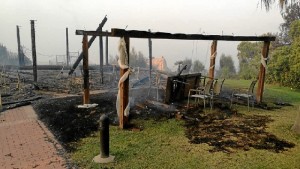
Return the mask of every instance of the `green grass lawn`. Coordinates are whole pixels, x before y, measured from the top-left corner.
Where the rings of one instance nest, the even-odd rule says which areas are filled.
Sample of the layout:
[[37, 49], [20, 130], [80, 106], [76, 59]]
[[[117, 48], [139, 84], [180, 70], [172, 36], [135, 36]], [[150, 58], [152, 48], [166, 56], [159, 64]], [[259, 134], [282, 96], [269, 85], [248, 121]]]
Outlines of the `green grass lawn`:
[[[282, 101], [294, 104], [294, 106], [287, 106], [280, 109], [271, 110], [264, 110], [255, 108], [248, 112], [246, 106], [236, 106], [239, 112], [244, 114], [267, 115], [271, 117], [274, 121], [268, 124], [267, 131], [282, 139], [296, 144], [295, 147], [281, 153], [277, 153], [266, 150], [259, 150], [251, 148], [249, 151], [237, 150], [233, 153], [229, 154], [221, 152], [216, 152], [212, 153], [208, 151], [212, 148], [205, 144], [190, 144], [184, 133], [185, 133], [184, 121], [173, 119], [157, 121], [151, 120], [137, 120], [133, 122], [139, 124], [143, 126], [144, 130], [137, 132], [119, 129], [115, 126], [111, 126], [110, 131], [110, 153], [115, 156], [115, 162], [110, 164], [97, 164], [92, 162], [93, 157], [99, 154], [99, 133], [97, 132], [90, 136], [81, 140], [74, 144], [75, 150], [70, 153], [72, 160], [79, 165], [80, 168], [118, 168], [122, 169], [129, 168], [180, 168], [184, 169], [189, 168], [251, 168], [255, 169], [260, 168], [300, 168], [299, 162], [300, 160], [300, 136], [293, 133], [290, 129], [299, 111], [300, 95], [299, 91], [292, 90], [288, 88], [266, 85], [266, 89], [264, 99], [281, 97]], [[248, 87], [251, 81], [242, 81], [226, 80], [224, 85], [227, 87]]]

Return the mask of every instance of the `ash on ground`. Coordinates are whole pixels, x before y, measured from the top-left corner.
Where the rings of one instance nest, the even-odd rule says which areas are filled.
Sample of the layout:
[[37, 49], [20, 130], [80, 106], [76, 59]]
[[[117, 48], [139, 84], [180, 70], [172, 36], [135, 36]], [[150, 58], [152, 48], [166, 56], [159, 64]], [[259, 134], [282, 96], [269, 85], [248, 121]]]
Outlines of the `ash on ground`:
[[189, 117], [185, 118], [186, 123], [185, 124], [186, 129], [185, 134], [189, 139], [191, 144], [198, 144], [205, 143], [211, 146], [210, 152], [222, 151], [226, 153], [230, 153], [234, 152], [238, 149], [247, 151], [251, 148], [269, 150], [277, 153], [293, 148], [295, 144], [284, 140], [277, 137], [273, 134], [266, 132], [267, 124], [273, 121], [269, 116], [254, 115], [250, 115], [240, 114], [225, 108], [221, 109], [216, 107], [212, 112], [207, 113], [194, 111], [189, 112]]

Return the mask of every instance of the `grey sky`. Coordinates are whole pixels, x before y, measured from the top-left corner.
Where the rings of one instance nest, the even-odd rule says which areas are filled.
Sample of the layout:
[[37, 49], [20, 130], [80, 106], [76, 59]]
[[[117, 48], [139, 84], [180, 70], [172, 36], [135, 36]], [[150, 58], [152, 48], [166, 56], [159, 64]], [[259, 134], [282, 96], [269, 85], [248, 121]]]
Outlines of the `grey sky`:
[[[21, 25], [21, 42], [26, 48], [31, 49], [30, 28], [30, 19], [37, 20], [36, 25], [36, 42], [38, 57], [37, 59], [39, 64], [46, 64], [57, 55], [63, 55], [66, 53], [65, 44], [65, 28], [69, 27], [70, 51], [81, 51], [81, 45], [82, 37], [75, 35], [75, 29], [95, 30], [105, 15], [107, 15], [108, 20], [104, 27], [104, 31], [113, 28], [125, 28], [128, 24], [128, 30], [147, 30], [176, 33], [200, 33], [211, 34], [238, 35], [259, 35], [269, 32], [278, 32], [279, 24], [283, 22], [278, 7], [274, 7], [267, 13], [259, 4], [260, 0], [193, 0], [188, 1], [184, 0], [121, 0], [86, 0], [88, 1], [79, 0], [1, 0], [0, 13], [0, 43], [4, 44], [10, 51], [17, 52], [16, 25]], [[153, 56], [163, 56], [167, 59], [169, 69], [174, 67], [174, 62], [185, 58], [200, 59], [206, 66], [210, 63], [208, 58], [210, 41], [188, 41], [166, 40], [153, 40]], [[218, 57], [221, 53], [230, 54], [235, 57], [237, 52], [236, 48], [237, 42], [218, 42]], [[136, 39], [132, 39], [131, 43], [138, 51], [142, 51], [145, 56], [148, 56], [148, 47], [147, 40]], [[92, 46], [90, 53], [90, 63], [99, 64], [98, 43], [97, 39]], [[109, 40], [109, 54], [115, 56], [117, 52], [118, 39], [113, 38]], [[26, 52], [31, 58], [31, 53], [28, 49]]]

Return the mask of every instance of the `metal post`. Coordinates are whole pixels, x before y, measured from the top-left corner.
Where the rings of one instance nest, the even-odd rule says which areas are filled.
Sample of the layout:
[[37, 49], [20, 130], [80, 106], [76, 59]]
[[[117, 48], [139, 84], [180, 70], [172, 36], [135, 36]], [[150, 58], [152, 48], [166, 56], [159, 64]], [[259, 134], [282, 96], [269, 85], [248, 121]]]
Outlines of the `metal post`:
[[109, 119], [104, 113], [100, 118], [100, 154], [94, 157], [93, 160], [96, 163], [109, 163], [113, 162], [115, 157], [109, 154]]
[[31, 32], [32, 48], [32, 52], [33, 66], [33, 70], [34, 82], [37, 82], [37, 66], [36, 51], [35, 37], [35, 33], [34, 20], [30, 20], [31, 24]]
[[108, 158], [109, 156], [109, 119], [104, 113], [100, 118], [100, 157], [103, 158]]
[[84, 78], [84, 91], [83, 104], [89, 104], [89, 77], [88, 60], [88, 38], [86, 34], [83, 37], [82, 47], [83, 53], [83, 70], [84, 76], [83, 74]]

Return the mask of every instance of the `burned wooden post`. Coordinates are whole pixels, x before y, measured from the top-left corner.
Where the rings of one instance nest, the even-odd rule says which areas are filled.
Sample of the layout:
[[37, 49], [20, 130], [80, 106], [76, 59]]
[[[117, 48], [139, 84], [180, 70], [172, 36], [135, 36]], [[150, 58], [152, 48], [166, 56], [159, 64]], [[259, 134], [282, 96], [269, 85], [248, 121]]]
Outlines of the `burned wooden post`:
[[32, 52], [33, 66], [33, 70], [34, 82], [37, 82], [37, 66], [36, 51], [35, 37], [35, 33], [34, 20], [30, 20], [31, 24], [31, 32], [32, 48]]
[[[125, 114], [124, 113], [129, 101], [129, 75], [128, 77], [125, 81], [120, 84], [120, 106], [119, 123], [119, 127], [122, 129], [126, 128], [126, 127], [128, 123], [128, 117], [123, 115]], [[129, 63], [129, 57], [130, 41], [129, 37], [124, 37], [125, 42], [126, 44], [126, 48], [128, 56], [128, 65]], [[120, 77], [122, 77], [128, 70], [128, 68], [122, 69], [121, 67], [120, 70]]]
[[[81, 52], [79, 56], [73, 65], [71, 69], [68, 74], [71, 75], [77, 67], [81, 60], [82, 60], [83, 56], [83, 52]], [[97, 29], [96, 28], [96, 32], [99, 32], [100, 30], [106, 22], [107, 21], [107, 17], [105, 16], [104, 18]], [[90, 39], [88, 43], [88, 48], [91, 46], [95, 39], [96, 39], [97, 35], [93, 35]]]
[[[148, 38], [149, 53], [149, 86], [151, 90], [151, 78], [152, 64], [152, 42], [151, 38]], [[148, 31], [151, 32], [150, 28]], [[148, 94], [149, 96], [149, 93]]]
[[20, 37], [19, 30], [19, 26], [18, 25], [16, 26], [17, 30], [17, 36], [18, 50], [18, 54], [19, 66], [24, 66], [22, 60], [23, 62], [21, 51]]
[[68, 63], [66, 63], [68, 67], [70, 63], [69, 46], [69, 42], [68, 33], [68, 28], [66, 28], [66, 61]]
[[108, 65], [108, 31], [106, 30], [107, 35], [106, 36], [106, 46], [105, 44], [106, 48], [106, 65]]
[[262, 101], [264, 88], [265, 74], [267, 64], [267, 60], [269, 51], [270, 41], [264, 41], [264, 43], [262, 51], [260, 70], [258, 77], [258, 85], [256, 95], [256, 99], [257, 103], [261, 103]]
[[88, 36], [85, 34], [84, 33], [82, 45], [83, 57], [83, 71], [84, 75], [83, 73], [84, 79], [84, 86], [83, 84], [84, 89], [83, 104], [89, 104], [89, 93], [90, 95], [89, 90], [89, 76], [88, 59]]
[[[100, 59], [100, 81], [103, 85], [103, 38], [101, 34], [99, 37], [99, 45]], [[102, 26], [99, 31], [102, 32]], [[100, 25], [99, 26], [100, 28]]]
[[213, 79], [214, 78], [215, 62], [216, 57], [217, 53], [217, 41], [215, 40], [214, 39], [211, 45], [211, 52], [210, 61], [209, 74], [208, 76]]

